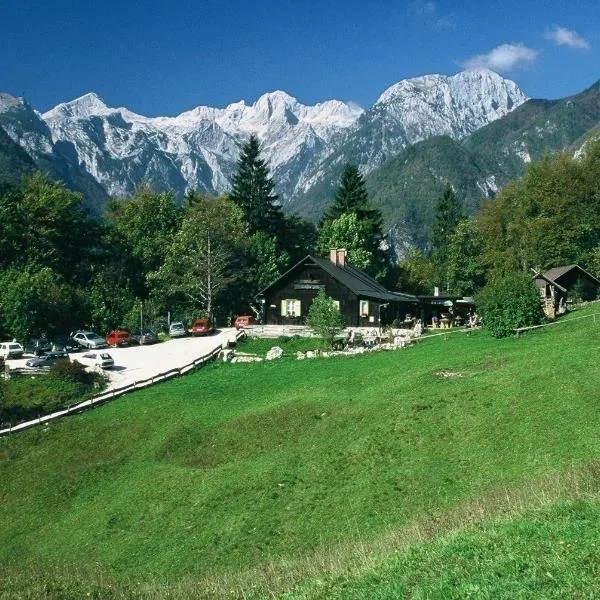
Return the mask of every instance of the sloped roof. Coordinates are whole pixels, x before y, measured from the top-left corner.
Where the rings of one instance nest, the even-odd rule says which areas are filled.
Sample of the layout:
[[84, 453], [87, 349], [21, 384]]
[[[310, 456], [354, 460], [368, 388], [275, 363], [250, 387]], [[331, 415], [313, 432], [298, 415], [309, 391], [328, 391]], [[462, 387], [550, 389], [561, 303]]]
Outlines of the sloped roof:
[[389, 291], [374, 279], [364, 272], [352, 266], [347, 263], [342, 267], [335, 265], [328, 259], [308, 255], [300, 261], [280, 277], [274, 281], [257, 295], [262, 295], [277, 284], [281, 279], [285, 278], [288, 274], [307, 262], [312, 261], [343, 285], [358, 296], [385, 301], [418, 301], [417, 297], [412, 295]]
[[547, 283], [557, 288], [563, 292], [567, 292], [566, 288], [565, 288], [559, 284], [553, 279], [547, 276], [547, 274], [543, 274], [532, 268], [531, 270], [535, 275], [535, 284], [539, 287], [543, 287]]
[[576, 269], [580, 271], [599, 285], [600, 285], [600, 281], [595, 277], [578, 265], [576, 263], [571, 265], [561, 266], [550, 269], [544, 273], [544, 276], [554, 281], [574, 269]]

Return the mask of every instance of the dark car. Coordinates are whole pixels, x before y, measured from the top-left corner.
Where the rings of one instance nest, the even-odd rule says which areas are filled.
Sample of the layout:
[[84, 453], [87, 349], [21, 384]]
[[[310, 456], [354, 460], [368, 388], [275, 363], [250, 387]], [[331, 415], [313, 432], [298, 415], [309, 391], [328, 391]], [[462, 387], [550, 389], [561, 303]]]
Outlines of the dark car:
[[47, 367], [49, 368], [59, 360], [68, 360], [68, 354], [65, 352], [49, 352], [41, 356], [28, 359], [25, 364], [29, 367], [43, 368]]
[[24, 349], [26, 353], [34, 354], [36, 356], [42, 356], [43, 354], [52, 350], [52, 343], [48, 340], [44, 338], [36, 338], [31, 340], [25, 345]]
[[52, 347], [52, 351], [57, 352], [63, 352], [70, 353], [79, 352], [83, 350], [82, 346], [75, 340], [69, 336], [58, 336], [54, 341]]
[[158, 336], [154, 331], [150, 330], [146, 330], [141, 333], [132, 336], [134, 341], [141, 345], [147, 345], [155, 343], [158, 341]]

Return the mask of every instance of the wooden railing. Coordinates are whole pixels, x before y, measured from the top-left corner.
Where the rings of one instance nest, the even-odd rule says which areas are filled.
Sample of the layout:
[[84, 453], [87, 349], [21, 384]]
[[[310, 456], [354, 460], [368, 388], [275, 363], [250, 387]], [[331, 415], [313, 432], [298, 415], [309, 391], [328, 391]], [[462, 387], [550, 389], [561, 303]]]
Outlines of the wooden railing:
[[[187, 373], [194, 369], [203, 365], [209, 361], [214, 360], [222, 350], [221, 345], [210, 352], [181, 367], [174, 368], [154, 375], [148, 378], [120, 387], [111, 389], [82, 402], [59, 411], [24, 422], [16, 424], [0, 430], [0, 437], [39, 425], [51, 422], [68, 415], [80, 413], [102, 404], [120, 397], [126, 394]], [[242, 330], [236, 334], [237, 342], [245, 336], [245, 332]]]

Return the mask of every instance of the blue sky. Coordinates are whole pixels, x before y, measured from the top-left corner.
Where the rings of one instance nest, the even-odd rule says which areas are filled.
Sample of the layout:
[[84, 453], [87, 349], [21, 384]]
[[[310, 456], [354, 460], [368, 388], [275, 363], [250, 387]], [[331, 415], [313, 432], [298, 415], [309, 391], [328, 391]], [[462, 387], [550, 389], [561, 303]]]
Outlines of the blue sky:
[[300, 0], [256, 1], [198, 0], [191, 2], [151, 2], [106, 0], [99, 2], [55, 0], [0, 0], [0, 90], [23, 96], [40, 111], [93, 90], [112, 106], [124, 106], [147, 116], [176, 114], [197, 105], [222, 106], [241, 99], [251, 102], [263, 93], [281, 88], [308, 105], [334, 97], [369, 107], [386, 87], [401, 79], [429, 73], [452, 74], [469, 65], [489, 66], [515, 81], [532, 97], [554, 98], [576, 93], [600, 79], [600, 4], [597, 0], [547, 1], [457, 2], [443, 0], [396, 2], [381, 0]]

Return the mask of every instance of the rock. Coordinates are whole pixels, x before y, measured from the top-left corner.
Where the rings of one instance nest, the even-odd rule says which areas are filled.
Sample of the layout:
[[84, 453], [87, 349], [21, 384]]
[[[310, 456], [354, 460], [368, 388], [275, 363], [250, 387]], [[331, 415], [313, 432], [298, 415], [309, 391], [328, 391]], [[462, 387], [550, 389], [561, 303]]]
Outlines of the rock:
[[316, 355], [314, 351], [307, 351], [305, 355], [306, 358], [315, 358]]
[[225, 349], [221, 351], [221, 356], [224, 362], [231, 362], [234, 356], [233, 350], [229, 349]]
[[237, 355], [239, 356], [234, 356], [232, 360], [230, 361], [233, 363], [246, 363], [259, 362], [263, 360], [261, 357], [248, 355]]
[[296, 354], [296, 356], [297, 360], [301, 360], [305, 359], [305, 354], [303, 352], [299, 351]]
[[283, 356], [284, 352], [282, 348], [277, 346], [274, 346], [268, 351], [266, 356], [266, 360], [271, 360], [280, 358]]

